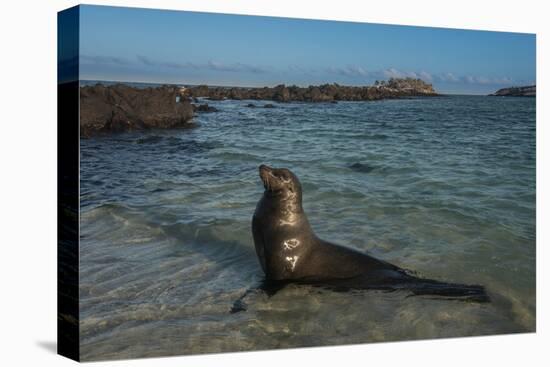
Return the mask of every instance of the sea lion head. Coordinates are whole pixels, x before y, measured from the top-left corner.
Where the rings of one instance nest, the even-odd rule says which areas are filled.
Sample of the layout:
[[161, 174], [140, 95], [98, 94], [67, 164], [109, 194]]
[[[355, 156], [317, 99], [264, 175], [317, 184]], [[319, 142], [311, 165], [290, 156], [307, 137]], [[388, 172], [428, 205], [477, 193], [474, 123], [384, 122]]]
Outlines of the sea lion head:
[[265, 189], [265, 194], [283, 201], [293, 201], [301, 204], [301, 197], [302, 191], [300, 182], [295, 174], [286, 168], [273, 168], [262, 164], [259, 168], [259, 174]]

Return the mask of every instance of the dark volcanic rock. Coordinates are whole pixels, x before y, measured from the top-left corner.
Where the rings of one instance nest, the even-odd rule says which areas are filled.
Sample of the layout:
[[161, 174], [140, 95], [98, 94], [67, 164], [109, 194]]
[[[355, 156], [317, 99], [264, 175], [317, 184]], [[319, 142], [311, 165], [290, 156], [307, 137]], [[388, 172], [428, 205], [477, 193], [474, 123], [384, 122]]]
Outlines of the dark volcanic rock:
[[80, 134], [85, 137], [94, 135], [103, 132], [121, 132], [131, 130], [137, 130], [153, 128], [170, 128], [181, 127], [187, 124], [193, 117], [193, 107], [189, 102], [180, 96], [177, 88], [166, 86], [155, 88], [146, 88], [142, 89], [120, 84], [105, 86], [100, 83], [93, 86], [85, 86], [80, 88]]
[[272, 104], [266, 104], [262, 107], [267, 108], [274, 108], [276, 107]]
[[192, 96], [197, 97], [205, 97], [209, 96], [209, 87], [206, 85], [200, 85], [196, 87], [193, 87], [192, 90]]
[[511, 96], [532, 97], [536, 97], [536, 84], [531, 86], [513, 87], [500, 89], [494, 93], [489, 95], [490, 96]]
[[218, 109], [207, 104], [203, 104], [199, 105], [193, 105], [193, 107], [194, 111], [201, 112], [218, 112]]
[[217, 101], [222, 100], [225, 98], [222, 94], [214, 94], [206, 98], [209, 100]]
[[290, 93], [288, 88], [284, 85], [279, 85], [274, 88], [273, 100], [280, 102], [289, 102], [290, 100]]
[[257, 106], [251, 103], [250, 103], [246, 105], [246, 107], [250, 108], [254, 108]]

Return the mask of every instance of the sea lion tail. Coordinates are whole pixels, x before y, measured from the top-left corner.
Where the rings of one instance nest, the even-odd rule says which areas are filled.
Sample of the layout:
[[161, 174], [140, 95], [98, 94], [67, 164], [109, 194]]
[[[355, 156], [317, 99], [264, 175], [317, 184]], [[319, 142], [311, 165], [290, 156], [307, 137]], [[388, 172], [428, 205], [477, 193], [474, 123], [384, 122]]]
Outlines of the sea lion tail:
[[428, 279], [414, 278], [414, 280], [406, 285], [406, 288], [410, 290], [414, 296], [431, 296], [468, 301], [484, 303], [485, 302], [490, 302], [490, 298], [483, 286], [479, 285], [471, 285], [452, 283], [442, 282]]

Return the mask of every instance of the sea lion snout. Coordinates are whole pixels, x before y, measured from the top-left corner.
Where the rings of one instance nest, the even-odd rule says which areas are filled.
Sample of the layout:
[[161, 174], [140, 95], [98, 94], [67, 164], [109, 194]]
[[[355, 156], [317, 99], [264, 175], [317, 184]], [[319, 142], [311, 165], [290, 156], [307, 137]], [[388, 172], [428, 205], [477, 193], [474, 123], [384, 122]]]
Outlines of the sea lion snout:
[[263, 170], [264, 171], [271, 172], [273, 169], [270, 167], [264, 164], [261, 164], [259, 167], [260, 174], [261, 174]]
[[272, 171], [274, 170], [270, 167], [266, 165], [263, 164], [259, 166], [259, 174], [262, 181], [266, 190], [269, 190], [270, 186], [270, 176], [272, 176]]

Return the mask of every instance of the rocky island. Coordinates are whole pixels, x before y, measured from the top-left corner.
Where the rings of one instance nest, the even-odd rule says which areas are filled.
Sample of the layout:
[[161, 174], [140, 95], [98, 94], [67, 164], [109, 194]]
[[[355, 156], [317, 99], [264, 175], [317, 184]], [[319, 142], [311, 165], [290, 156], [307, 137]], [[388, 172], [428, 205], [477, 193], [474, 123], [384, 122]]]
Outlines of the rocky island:
[[211, 87], [203, 85], [187, 88], [184, 95], [191, 97], [203, 97], [213, 100], [231, 99], [236, 100], [270, 100], [278, 102], [321, 102], [344, 101], [367, 101], [384, 99], [423, 96], [437, 96], [433, 86], [419, 79], [407, 78], [400, 79], [392, 78], [387, 81], [375, 82], [374, 86], [343, 86], [336, 83], [305, 87], [279, 85], [275, 87], [252, 88], [234, 87]]
[[[171, 85], [156, 87], [138, 88], [123, 84], [106, 85], [98, 84], [80, 87], [80, 134], [82, 138], [104, 133], [161, 128], [175, 128], [188, 126], [195, 113], [216, 112], [217, 109], [206, 104], [197, 104], [200, 98], [215, 100], [231, 99], [236, 100], [264, 100], [280, 102], [314, 102], [367, 101], [396, 98], [438, 95], [431, 85], [419, 79], [393, 79], [377, 82], [372, 86], [342, 86], [335, 83], [305, 87], [279, 85], [275, 87], [252, 88], [238, 87], [210, 87], [205, 85], [185, 87]], [[274, 104], [265, 104], [263, 108], [274, 108]], [[256, 106], [248, 103], [248, 107]]]
[[504, 88], [500, 89], [494, 93], [488, 95], [491, 96], [497, 96], [530, 97], [536, 97], [536, 84], [531, 86], [527, 86], [515, 87]]

